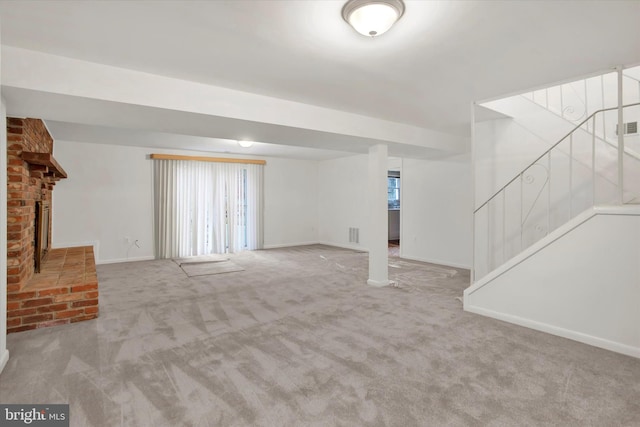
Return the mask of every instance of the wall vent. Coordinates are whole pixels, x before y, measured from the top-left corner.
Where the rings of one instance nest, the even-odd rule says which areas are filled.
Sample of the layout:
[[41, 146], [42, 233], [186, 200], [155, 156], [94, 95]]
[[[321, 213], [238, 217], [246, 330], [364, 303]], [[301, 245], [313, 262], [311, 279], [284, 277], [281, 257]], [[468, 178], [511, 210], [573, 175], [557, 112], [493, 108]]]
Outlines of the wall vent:
[[351, 227], [349, 229], [349, 243], [359, 243], [359, 228]]
[[[623, 125], [624, 133], [625, 135], [630, 134], [637, 134], [638, 132], [638, 123], [636, 120], [635, 122], [631, 122], [625, 123]], [[616, 135], [618, 135], [618, 125], [616, 125]]]

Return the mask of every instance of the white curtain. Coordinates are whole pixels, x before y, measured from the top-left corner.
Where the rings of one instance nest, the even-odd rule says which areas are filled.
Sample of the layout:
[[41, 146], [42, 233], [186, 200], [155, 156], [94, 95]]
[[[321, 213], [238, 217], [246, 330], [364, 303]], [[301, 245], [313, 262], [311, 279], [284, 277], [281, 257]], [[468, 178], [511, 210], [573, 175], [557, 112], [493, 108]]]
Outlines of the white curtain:
[[155, 232], [156, 258], [171, 258], [258, 249], [263, 247], [263, 212], [263, 166], [252, 164], [206, 162], [182, 160], [154, 160]]

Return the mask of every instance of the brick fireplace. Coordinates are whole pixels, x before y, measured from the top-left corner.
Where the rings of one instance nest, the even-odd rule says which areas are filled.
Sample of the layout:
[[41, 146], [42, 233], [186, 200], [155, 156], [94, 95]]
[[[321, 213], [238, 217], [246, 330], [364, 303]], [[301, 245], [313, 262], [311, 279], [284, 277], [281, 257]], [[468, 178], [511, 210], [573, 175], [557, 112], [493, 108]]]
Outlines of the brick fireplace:
[[42, 120], [29, 118], [7, 118], [7, 300], [7, 332], [14, 332], [96, 318], [98, 314], [98, 288], [93, 251], [91, 247], [85, 248], [51, 249], [51, 209], [52, 191], [56, 183], [68, 176], [53, 156], [53, 140]]

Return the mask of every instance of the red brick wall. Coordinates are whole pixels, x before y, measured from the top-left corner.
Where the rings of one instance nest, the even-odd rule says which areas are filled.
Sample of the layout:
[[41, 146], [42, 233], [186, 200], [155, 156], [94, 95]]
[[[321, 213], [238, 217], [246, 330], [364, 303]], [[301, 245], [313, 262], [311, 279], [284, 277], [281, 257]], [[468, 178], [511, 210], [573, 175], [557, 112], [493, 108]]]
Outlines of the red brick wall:
[[46, 263], [43, 265], [42, 274], [36, 274], [32, 280], [20, 291], [7, 294], [7, 332], [12, 333], [33, 329], [77, 322], [97, 318], [99, 314], [99, 292], [93, 247], [84, 247], [62, 248], [52, 249]]
[[[7, 271], [8, 293], [17, 291], [34, 275], [34, 239], [35, 201], [51, 201], [51, 191], [55, 182], [50, 178], [43, 175], [43, 167], [36, 165], [30, 165], [22, 160], [21, 155], [23, 151], [46, 153], [53, 153], [53, 140], [41, 119], [7, 118], [7, 172], [8, 176], [7, 211]], [[49, 217], [49, 228], [51, 231], [51, 217]]]
[[78, 322], [93, 319], [98, 316], [98, 284], [89, 284], [13, 293], [8, 295], [7, 310], [7, 331], [10, 333], [39, 328]]

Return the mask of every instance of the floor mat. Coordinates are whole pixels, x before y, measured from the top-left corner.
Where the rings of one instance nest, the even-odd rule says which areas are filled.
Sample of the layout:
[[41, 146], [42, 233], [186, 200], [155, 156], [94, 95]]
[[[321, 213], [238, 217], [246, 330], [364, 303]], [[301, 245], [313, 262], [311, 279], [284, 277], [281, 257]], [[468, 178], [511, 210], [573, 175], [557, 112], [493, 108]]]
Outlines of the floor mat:
[[190, 277], [199, 276], [211, 275], [241, 271], [245, 269], [230, 261], [220, 261], [218, 262], [199, 263], [191, 264], [185, 264], [181, 265], [182, 270]]
[[213, 263], [227, 261], [230, 259], [226, 254], [211, 254], [209, 255], [193, 256], [189, 257], [172, 259], [174, 262], [181, 266], [185, 264]]

